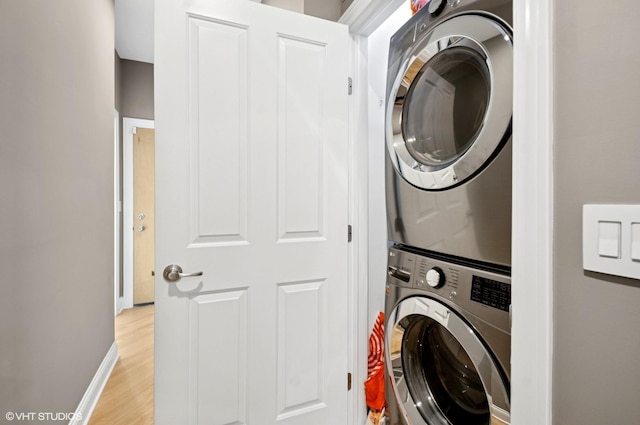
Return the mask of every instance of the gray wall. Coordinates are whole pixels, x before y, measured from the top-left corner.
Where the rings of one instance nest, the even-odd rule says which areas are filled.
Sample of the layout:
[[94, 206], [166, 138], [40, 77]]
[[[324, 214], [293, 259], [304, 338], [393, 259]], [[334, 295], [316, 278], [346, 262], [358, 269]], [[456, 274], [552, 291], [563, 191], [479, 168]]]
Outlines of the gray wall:
[[285, 9], [300, 13], [304, 13], [304, 6], [305, 0], [262, 0], [262, 4], [268, 5]]
[[122, 59], [120, 61], [121, 74], [120, 83], [120, 113], [122, 117], [146, 119], [154, 120], [154, 87], [153, 64]]
[[114, 50], [114, 77], [115, 85], [114, 89], [115, 91], [114, 95], [115, 103], [115, 108], [120, 112], [122, 109], [122, 97], [121, 93], [122, 79], [122, 67], [121, 63], [122, 61], [116, 50]]
[[640, 281], [582, 271], [582, 205], [586, 203], [640, 203], [640, 44], [638, 40], [638, 18], [640, 14], [640, 3], [634, 0], [623, 0], [609, 3], [605, 6], [594, 0], [568, 0], [554, 3], [555, 59], [555, 113], [554, 274], [554, 336], [553, 425], [637, 424], [640, 420]]
[[353, 2], [353, 0], [343, 0], [341, 3], [341, 14], [343, 14], [350, 6]]
[[[268, 5], [290, 10], [312, 16], [333, 21], [337, 21], [345, 10], [344, 3], [340, 0], [262, 0], [262, 3]], [[353, 0], [347, 0], [349, 3]]]
[[61, 0], [54, 2], [43, 0], [0, 1], [0, 209], [0, 375], [0, 421], [4, 421], [4, 412], [74, 412], [114, 339], [113, 294], [113, 218], [114, 8], [112, 0]]
[[315, 1], [306, 0], [304, 3], [304, 14], [314, 16], [325, 19], [333, 21], [337, 21], [340, 17], [342, 13], [341, 8], [342, 3], [338, 0], [329, 1], [325, 0]]

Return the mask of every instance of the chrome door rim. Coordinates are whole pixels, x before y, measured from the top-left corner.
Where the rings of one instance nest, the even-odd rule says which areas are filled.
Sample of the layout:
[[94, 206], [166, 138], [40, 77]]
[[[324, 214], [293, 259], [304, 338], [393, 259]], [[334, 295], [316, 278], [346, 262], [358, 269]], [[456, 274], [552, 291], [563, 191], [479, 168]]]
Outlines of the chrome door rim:
[[491, 419], [490, 423], [503, 423], [508, 425], [510, 421], [509, 391], [503, 380], [503, 376], [496, 362], [474, 330], [454, 311], [445, 305], [431, 298], [415, 296], [401, 301], [387, 318], [385, 345], [385, 367], [392, 383], [393, 393], [399, 409], [406, 418], [409, 424], [416, 425], [424, 423], [426, 419], [422, 415], [416, 406], [419, 402], [426, 406], [430, 416], [427, 423], [431, 425], [449, 425], [450, 423], [437, 405], [432, 396], [425, 400], [415, 400], [413, 395], [409, 389], [402, 363], [402, 353], [392, 352], [392, 336], [402, 320], [408, 316], [417, 315], [430, 318], [441, 325], [452, 334], [468, 355], [480, 378], [485, 389]]
[[[386, 115], [386, 136], [388, 152], [395, 170], [406, 180], [413, 185], [426, 190], [441, 190], [456, 186], [471, 178], [481, 171], [499, 151], [511, 136], [513, 69], [513, 51], [511, 33], [498, 22], [488, 17], [479, 15], [460, 15], [443, 22], [424, 35], [421, 40], [413, 46], [393, 83], [388, 101]], [[468, 149], [453, 162], [437, 169], [421, 163], [414, 158], [407, 148], [402, 130], [402, 112], [405, 99], [397, 94], [407, 92], [416, 76], [409, 73], [415, 62], [420, 60], [425, 65], [435, 56], [444, 50], [461, 45], [473, 49], [485, 59], [490, 78], [489, 84], [490, 88], [489, 102], [481, 128]]]

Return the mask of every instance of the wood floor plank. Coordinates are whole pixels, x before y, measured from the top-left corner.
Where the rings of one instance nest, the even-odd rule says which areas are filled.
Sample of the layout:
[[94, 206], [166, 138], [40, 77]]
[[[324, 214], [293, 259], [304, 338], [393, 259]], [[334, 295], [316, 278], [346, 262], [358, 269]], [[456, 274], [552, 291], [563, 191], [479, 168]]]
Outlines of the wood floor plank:
[[154, 305], [126, 309], [116, 317], [115, 327], [116, 341], [120, 357], [116, 364], [90, 420], [88, 425], [153, 425], [153, 417], [154, 390], [153, 385], [154, 345], [153, 333], [154, 329]]

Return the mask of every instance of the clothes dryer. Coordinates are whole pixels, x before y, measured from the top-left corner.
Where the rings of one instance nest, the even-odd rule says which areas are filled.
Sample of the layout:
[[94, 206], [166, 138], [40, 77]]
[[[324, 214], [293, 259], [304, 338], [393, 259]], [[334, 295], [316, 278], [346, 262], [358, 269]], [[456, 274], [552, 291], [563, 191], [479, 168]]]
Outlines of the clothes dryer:
[[393, 242], [470, 260], [509, 268], [511, 263], [511, 140], [513, 72], [512, 7], [510, 0], [432, 0], [391, 38], [388, 68], [386, 120], [386, 184], [389, 239]]
[[389, 251], [385, 321], [385, 356], [387, 415], [389, 425], [510, 425], [510, 309], [511, 289], [510, 276], [488, 270], [477, 269], [428, 257], [420, 253], [394, 247]]

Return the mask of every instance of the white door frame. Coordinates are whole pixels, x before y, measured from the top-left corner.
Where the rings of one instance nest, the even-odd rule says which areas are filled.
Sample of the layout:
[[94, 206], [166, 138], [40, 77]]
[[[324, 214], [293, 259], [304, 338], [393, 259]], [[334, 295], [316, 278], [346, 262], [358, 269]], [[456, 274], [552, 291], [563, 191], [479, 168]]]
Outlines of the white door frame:
[[551, 0], [514, 0], [514, 62], [513, 189], [512, 304], [513, 319], [512, 326], [511, 386], [512, 390], [512, 423], [520, 425], [552, 425], [553, 317], [553, 208], [553, 19], [553, 4]]
[[119, 293], [120, 281], [120, 242], [122, 237], [121, 228], [122, 221], [120, 217], [122, 210], [122, 205], [120, 201], [120, 172], [121, 166], [119, 158], [120, 146], [120, 115], [117, 109], [114, 108], [114, 315], [117, 316], [122, 310], [122, 298]]
[[135, 127], [154, 129], [155, 124], [153, 120], [123, 117], [123, 122], [123, 228], [123, 293], [122, 308], [129, 308], [133, 307], [133, 229], [134, 225], [133, 220], [133, 138]]
[[[553, 271], [553, 119], [552, 0], [514, 0], [514, 31], [515, 35], [514, 84], [513, 204], [512, 297], [513, 321], [512, 325], [511, 422], [520, 425], [552, 425]], [[366, 358], [367, 324], [367, 306], [368, 292], [366, 268], [356, 266], [368, 259], [368, 245], [366, 235], [366, 206], [368, 202], [366, 169], [367, 127], [359, 124], [369, 102], [366, 78], [360, 70], [366, 67], [366, 58], [359, 54], [356, 41], [352, 73], [357, 77], [354, 82], [355, 99], [352, 104], [354, 157], [354, 218], [363, 231], [356, 234], [357, 249], [353, 252], [356, 268], [353, 273], [357, 283], [352, 286], [358, 292], [354, 298], [356, 345], [353, 354], [355, 360]], [[356, 40], [367, 37], [376, 29], [399, 7], [406, 4], [406, 0], [355, 0], [339, 21], [350, 26], [350, 31]], [[360, 400], [352, 404], [356, 410], [357, 424], [364, 423], [361, 419], [364, 403]], [[356, 374], [356, 382], [361, 383], [363, 375]]]
[[348, 367], [352, 375], [353, 389], [349, 392], [348, 406], [352, 409], [348, 413], [348, 424], [365, 424], [367, 409], [364, 394], [364, 382], [367, 377], [368, 337], [370, 331], [368, 321], [368, 260], [368, 158], [367, 119], [366, 86], [367, 62], [359, 60], [359, 54], [366, 42], [362, 37], [354, 36], [351, 43], [351, 54], [350, 75], [354, 82], [353, 94], [350, 99], [349, 112], [349, 155], [350, 159], [349, 170], [349, 220], [353, 225], [353, 237], [349, 252], [349, 300], [350, 310], [348, 327], [350, 331], [348, 353]]

